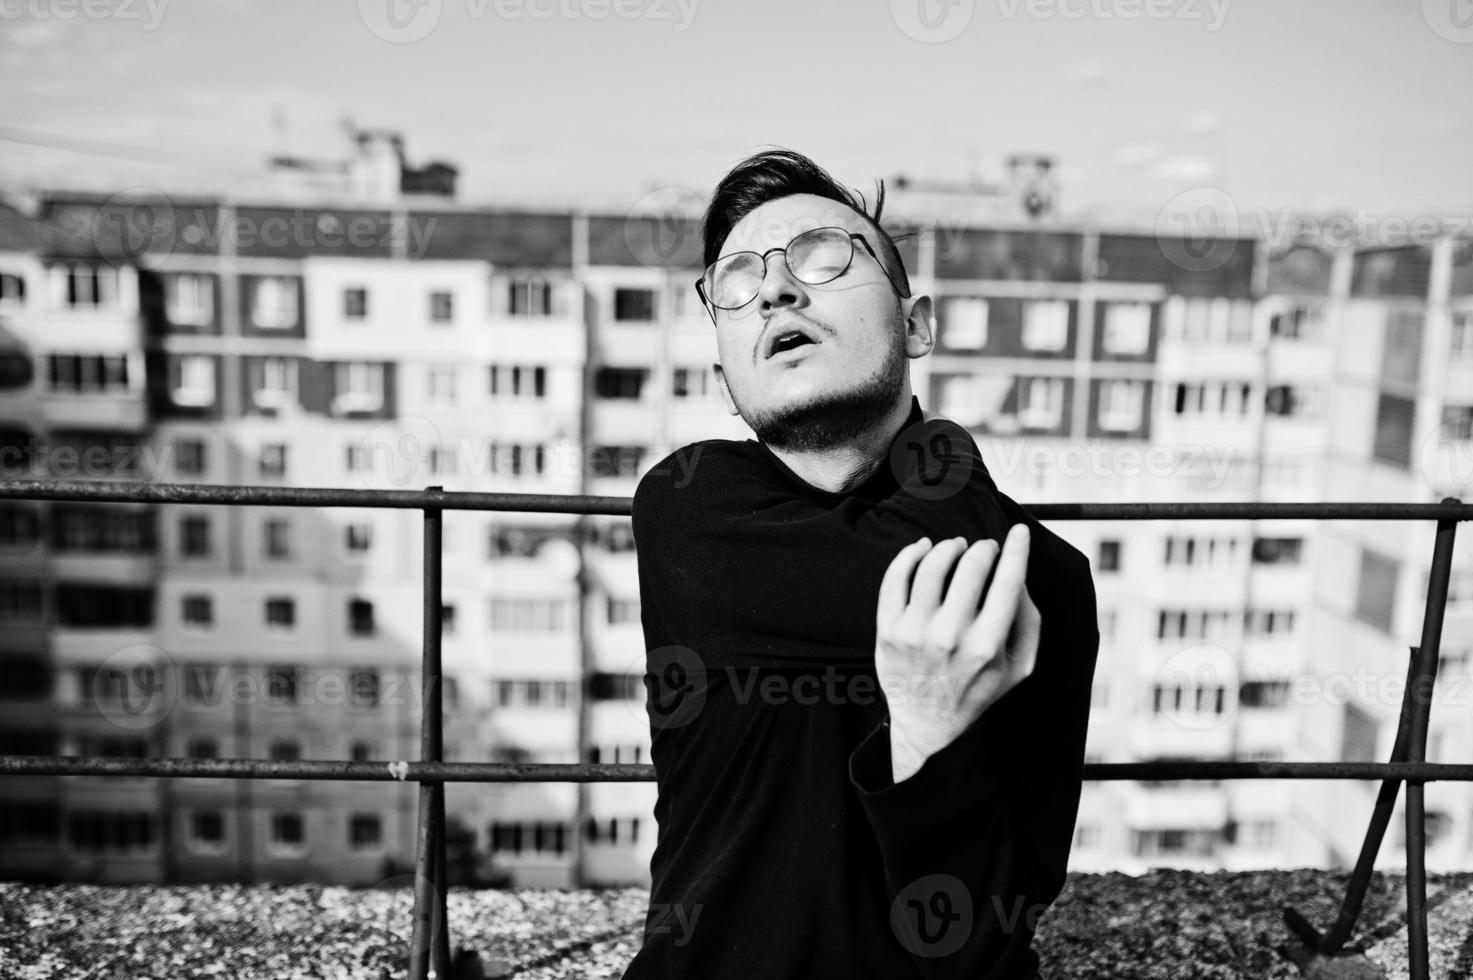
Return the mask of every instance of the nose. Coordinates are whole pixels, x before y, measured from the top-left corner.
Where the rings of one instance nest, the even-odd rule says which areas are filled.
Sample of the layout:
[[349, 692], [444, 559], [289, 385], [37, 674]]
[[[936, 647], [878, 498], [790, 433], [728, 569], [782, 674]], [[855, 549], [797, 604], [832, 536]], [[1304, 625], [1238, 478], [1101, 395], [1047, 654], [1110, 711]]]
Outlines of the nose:
[[757, 298], [758, 309], [765, 316], [776, 308], [805, 306], [807, 302], [807, 296], [804, 285], [793, 276], [787, 266], [785, 252], [774, 252], [768, 258], [762, 283]]

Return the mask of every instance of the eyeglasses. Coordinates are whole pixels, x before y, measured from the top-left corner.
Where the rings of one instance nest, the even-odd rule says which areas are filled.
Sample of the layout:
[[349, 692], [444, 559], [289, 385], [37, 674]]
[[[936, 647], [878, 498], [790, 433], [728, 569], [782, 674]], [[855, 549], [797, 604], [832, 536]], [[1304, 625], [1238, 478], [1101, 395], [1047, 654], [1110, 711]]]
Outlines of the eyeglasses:
[[855, 239], [864, 246], [899, 295], [899, 289], [863, 234], [850, 232], [840, 227], [820, 227], [798, 234], [784, 247], [776, 247], [765, 252], [741, 251], [720, 257], [707, 268], [704, 275], [696, 281], [696, 289], [715, 321], [714, 309], [733, 310], [749, 304], [759, 293], [766, 274], [768, 257], [774, 252], [783, 252], [787, 269], [796, 280], [807, 285], [820, 285], [837, 279], [848, 270], [853, 260]]

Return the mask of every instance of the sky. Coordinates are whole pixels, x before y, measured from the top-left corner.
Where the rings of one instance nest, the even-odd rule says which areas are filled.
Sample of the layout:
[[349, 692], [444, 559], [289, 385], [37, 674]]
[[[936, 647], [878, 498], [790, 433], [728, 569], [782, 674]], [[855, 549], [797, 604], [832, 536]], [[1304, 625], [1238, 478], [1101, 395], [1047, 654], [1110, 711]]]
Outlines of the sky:
[[1000, 180], [1005, 156], [1017, 152], [1053, 154], [1065, 211], [1117, 205], [1149, 210], [1188, 190], [1214, 187], [1245, 209], [1352, 210], [1403, 216], [1473, 216], [1473, 21], [1460, 0], [0, 0], [0, 189], [156, 187], [168, 191], [272, 186], [261, 165], [273, 153], [342, 158], [344, 122], [403, 131], [412, 164], [444, 159], [461, 168], [460, 199], [470, 202], [618, 206], [671, 187], [706, 192], [734, 162], [768, 145], [798, 149], [856, 187], [899, 174], [936, 181]]

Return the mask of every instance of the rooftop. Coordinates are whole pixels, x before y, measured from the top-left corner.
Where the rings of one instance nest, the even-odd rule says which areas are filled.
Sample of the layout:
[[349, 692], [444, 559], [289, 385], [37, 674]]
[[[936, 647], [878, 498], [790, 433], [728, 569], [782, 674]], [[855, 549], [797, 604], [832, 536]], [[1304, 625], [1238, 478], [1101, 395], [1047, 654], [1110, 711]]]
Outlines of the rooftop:
[[[44, 886], [0, 883], [0, 976], [29, 978], [335, 977], [402, 978], [410, 934], [411, 893], [407, 888], [367, 890], [314, 886]], [[1322, 929], [1334, 919], [1350, 873], [1308, 869], [1202, 873], [1162, 868], [1137, 877], [1120, 874], [1072, 874], [1062, 895], [1040, 922], [1035, 942], [1046, 976], [1076, 980], [1285, 980], [1302, 976], [1407, 978], [1404, 882], [1400, 874], [1376, 873], [1349, 947], [1365, 953], [1300, 968], [1279, 949], [1293, 944], [1282, 918], [1282, 906], [1293, 905]], [[532, 980], [569, 977], [617, 978], [637, 950], [648, 892], [633, 889], [452, 891], [448, 899], [452, 944], [477, 951], [486, 975]], [[1430, 976], [1455, 980], [1473, 977], [1473, 872], [1428, 877]]]

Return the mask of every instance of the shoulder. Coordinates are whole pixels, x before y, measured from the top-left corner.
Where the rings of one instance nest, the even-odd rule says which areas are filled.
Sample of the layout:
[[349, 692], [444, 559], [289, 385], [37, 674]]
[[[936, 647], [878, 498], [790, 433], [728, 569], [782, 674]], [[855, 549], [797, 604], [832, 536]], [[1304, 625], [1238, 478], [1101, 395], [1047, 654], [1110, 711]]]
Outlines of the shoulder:
[[730, 486], [733, 478], [757, 472], [760, 467], [760, 450], [753, 442], [713, 439], [690, 444], [676, 450], [654, 464], [640, 479], [634, 492], [633, 505], [636, 517], [654, 507], [663, 509], [682, 500], [708, 496], [714, 490]]

